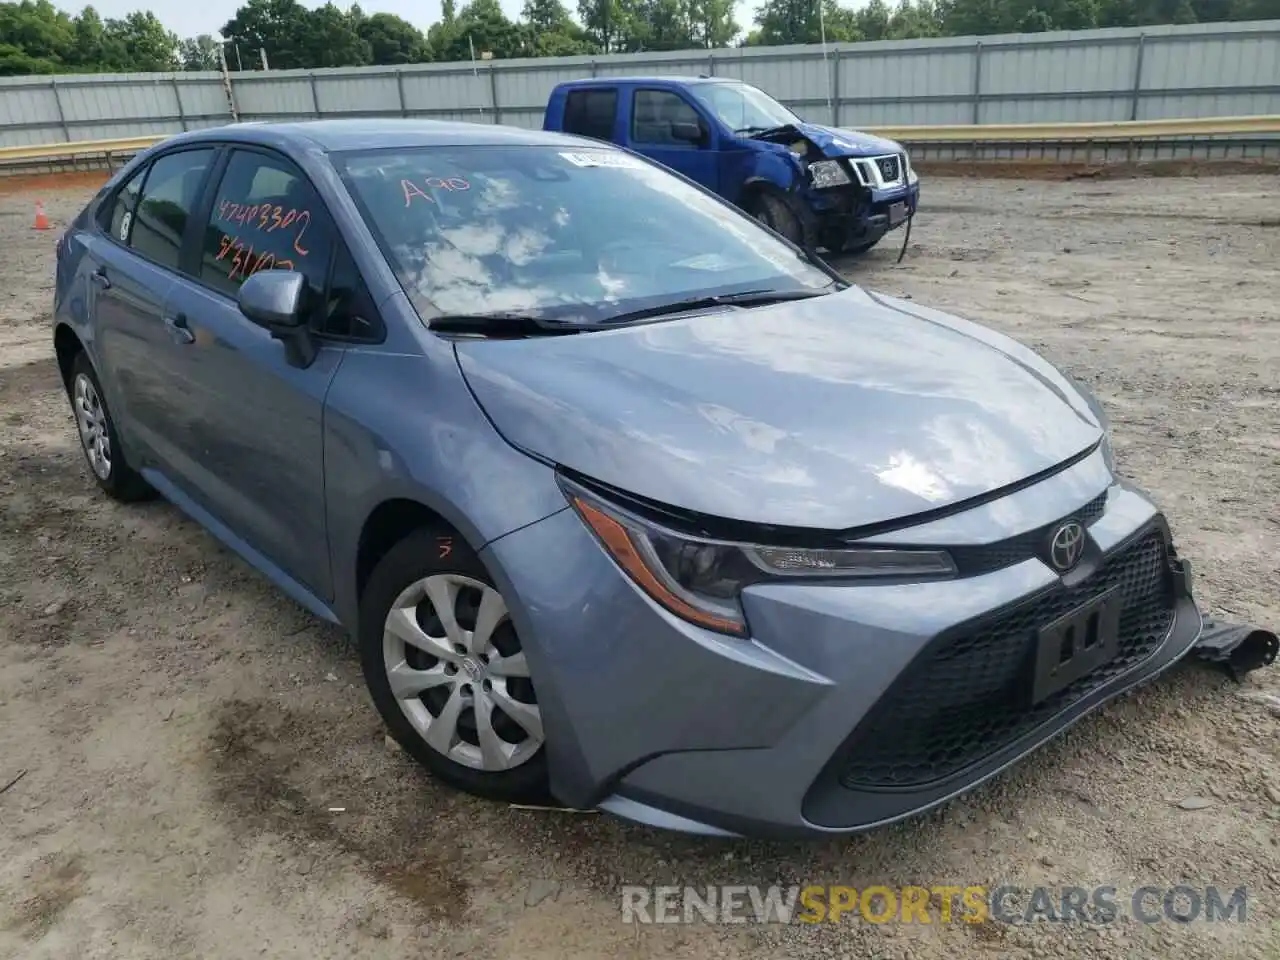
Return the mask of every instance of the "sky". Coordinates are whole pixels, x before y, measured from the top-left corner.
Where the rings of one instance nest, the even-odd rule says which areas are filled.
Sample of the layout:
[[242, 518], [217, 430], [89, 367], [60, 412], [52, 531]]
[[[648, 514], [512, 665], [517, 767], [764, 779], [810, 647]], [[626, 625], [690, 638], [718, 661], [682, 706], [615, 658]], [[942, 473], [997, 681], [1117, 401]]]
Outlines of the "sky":
[[[115, 0], [96, 0], [92, 4], [103, 18], [119, 18], [134, 10], [149, 9], [171, 30], [183, 39], [203, 33], [214, 34], [233, 16], [243, 0]], [[424, 31], [441, 17], [441, 0], [360, 0], [360, 5], [365, 14], [390, 13], [401, 17]], [[735, 19], [744, 30], [748, 27], [759, 0], [736, 0]], [[508, 17], [517, 18], [523, 6], [523, 0], [499, 0]], [[55, 5], [77, 14], [84, 4], [55, 0]], [[300, 0], [306, 6], [312, 8], [322, 5], [323, 0]], [[576, 0], [569, 0], [566, 4], [576, 17]], [[350, 0], [336, 0], [337, 5], [343, 8], [350, 6]], [[461, 8], [466, 0], [459, 0], [457, 6]]]

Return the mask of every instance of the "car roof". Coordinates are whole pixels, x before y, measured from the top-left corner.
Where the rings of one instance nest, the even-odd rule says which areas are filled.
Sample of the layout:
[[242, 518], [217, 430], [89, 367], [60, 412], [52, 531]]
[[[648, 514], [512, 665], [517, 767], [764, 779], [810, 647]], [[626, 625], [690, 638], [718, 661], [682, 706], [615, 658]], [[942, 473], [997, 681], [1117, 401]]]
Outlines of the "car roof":
[[561, 87], [620, 84], [664, 84], [677, 85], [726, 84], [739, 84], [745, 82], [736, 78], [726, 77], [667, 75], [648, 75], [646, 76], [611, 76], [584, 78], [561, 82], [556, 86]]
[[164, 143], [169, 146], [182, 142], [231, 141], [254, 143], [279, 147], [316, 148], [326, 152], [365, 148], [495, 145], [533, 146], [592, 146], [611, 150], [610, 144], [564, 134], [487, 123], [393, 118], [343, 118], [289, 122], [248, 122], [203, 129], [167, 139]]

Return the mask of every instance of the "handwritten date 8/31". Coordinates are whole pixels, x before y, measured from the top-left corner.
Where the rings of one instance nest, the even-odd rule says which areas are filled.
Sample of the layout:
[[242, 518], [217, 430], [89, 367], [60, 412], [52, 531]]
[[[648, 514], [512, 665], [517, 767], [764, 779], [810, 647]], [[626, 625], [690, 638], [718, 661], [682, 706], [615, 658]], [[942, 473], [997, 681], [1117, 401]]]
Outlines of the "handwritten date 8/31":
[[274, 253], [266, 251], [255, 252], [253, 245], [246, 245], [241, 238], [224, 234], [220, 240], [216, 261], [223, 261], [230, 257], [229, 279], [244, 279], [262, 270], [279, 269], [293, 269], [294, 265], [293, 261], [288, 259], [277, 259]]

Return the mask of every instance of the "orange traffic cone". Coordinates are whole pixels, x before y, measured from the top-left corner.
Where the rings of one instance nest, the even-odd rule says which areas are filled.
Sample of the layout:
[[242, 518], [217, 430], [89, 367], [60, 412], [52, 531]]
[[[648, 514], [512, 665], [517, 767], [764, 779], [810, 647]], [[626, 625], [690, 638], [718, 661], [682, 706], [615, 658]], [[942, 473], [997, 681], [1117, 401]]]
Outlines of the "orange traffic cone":
[[33, 229], [38, 230], [46, 230], [50, 229], [50, 223], [44, 209], [42, 201], [37, 200], [35, 207], [35, 217]]

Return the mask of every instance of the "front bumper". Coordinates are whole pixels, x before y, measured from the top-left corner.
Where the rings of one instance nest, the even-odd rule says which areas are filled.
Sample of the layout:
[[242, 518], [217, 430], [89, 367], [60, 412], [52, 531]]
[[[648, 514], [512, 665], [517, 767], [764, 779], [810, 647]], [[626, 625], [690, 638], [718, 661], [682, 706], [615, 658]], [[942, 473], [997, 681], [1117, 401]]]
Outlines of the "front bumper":
[[920, 189], [919, 182], [908, 186], [891, 189], [869, 189], [856, 184], [824, 190], [809, 190], [803, 202], [808, 226], [819, 236], [833, 234], [854, 239], [870, 239], [877, 238], [905, 223], [905, 219], [891, 220], [891, 209], [903, 203], [906, 217], [913, 215], [919, 205]]
[[[596, 806], [634, 820], [688, 832], [789, 836], [853, 832], [914, 815], [971, 788], [1034, 750], [1093, 709], [1178, 661], [1196, 641], [1201, 625], [1184, 567], [1169, 543], [1168, 528], [1154, 506], [1134, 490], [1115, 484], [1089, 526], [1087, 559], [1064, 579], [1033, 558], [940, 583], [840, 585], [773, 584], [749, 589], [743, 599], [753, 638], [746, 642], [705, 632], [667, 614], [630, 585], [570, 509], [496, 541], [483, 551], [522, 635], [542, 707], [553, 791], [560, 801], [577, 808]], [[1128, 635], [1119, 657], [1027, 713], [1002, 700], [1006, 686], [1020, 682], [1038, 617], [1116, 584], [1127, 585]], [[1054, 519], [1097, 499], [1064, 476], [1016, 495], [1028, 523]], [[1004, 500], [979, 508], [1007, 518], [1020, 512]], [[1075, 499], [1060, 512], [1048, 493]]]

